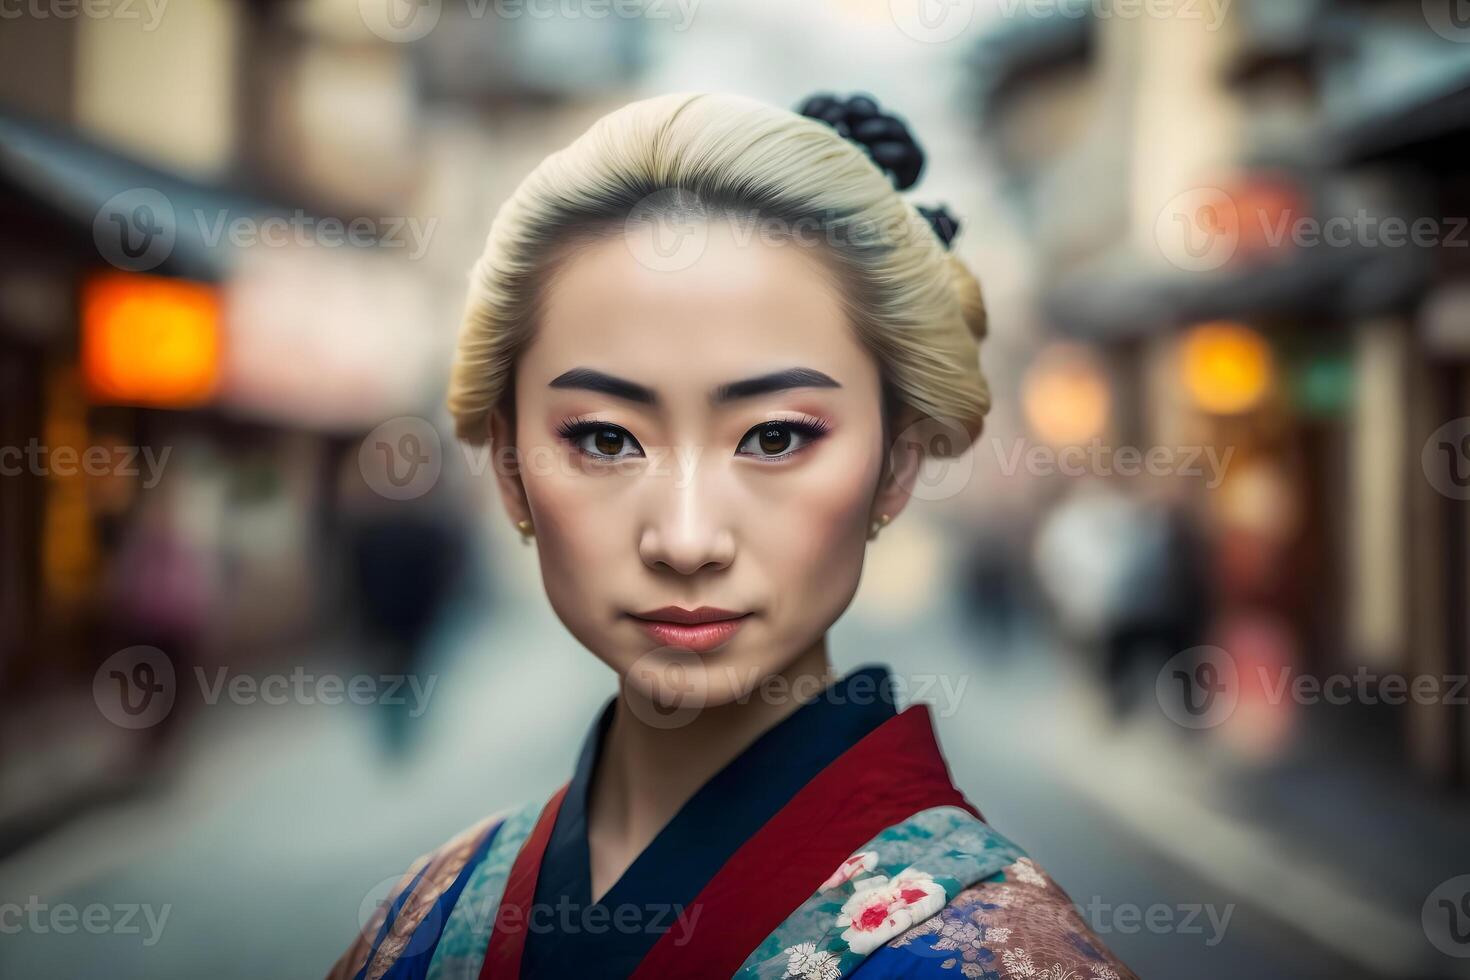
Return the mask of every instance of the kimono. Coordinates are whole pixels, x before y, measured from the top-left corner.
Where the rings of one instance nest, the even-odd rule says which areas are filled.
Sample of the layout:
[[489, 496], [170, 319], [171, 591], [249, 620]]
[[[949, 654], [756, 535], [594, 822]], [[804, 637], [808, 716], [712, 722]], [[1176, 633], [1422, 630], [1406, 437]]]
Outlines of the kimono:
[[896, 710], [887, 668], [876, 666], [853, 672], [771, 728], [699, 789], [599, 901], [591, 902], [587, 826], [588, 791], [616, 700], [610, 701], [586, 737], [574, 775], [550, 799], [493, 815], [416, 862], [369, 925], [335, 965], [328, 980], [483, 980], [487, 978], [796, 978], [880, 980], [891, 977], [1009, 980], [1137, 980], [1091, 932], [1067, 894], [1016, 845], [993, 829], [954, 785], [937, 742], [927, 704]]

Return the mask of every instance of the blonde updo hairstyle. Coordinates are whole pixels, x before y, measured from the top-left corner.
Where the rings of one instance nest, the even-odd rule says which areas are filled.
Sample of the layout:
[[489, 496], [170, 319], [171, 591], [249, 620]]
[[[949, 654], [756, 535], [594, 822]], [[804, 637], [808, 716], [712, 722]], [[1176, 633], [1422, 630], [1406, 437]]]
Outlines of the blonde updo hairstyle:
[[884, 427], [889, 439], [897, 412], [961, 428], [967, 440], [932, 439], [932, 455], [959, 455], [979, 436], [991, 398], [979, 364], [978, 344], [986, 332], [986, 314], [978, 281], [864, 151], [821, 121], [741, 96], [684, 92], [635, 101], [604, 116], [569, 146], [548, 156], [524, 179], [494, 218], [483, 254], [474, 266], [447, 397], [459, 438], [477, 446], [489, 438], [489, 415], [500, 406], [513, 418], [515, 360], [532, 337], [545, 288], [559, 265], [581, 244], [628, 233], [629, 221], [731, 218], [760, 221], [760, 227], [791, 229], [794, 240], [816, 228], [823, 263], [831, 270], [854, 329], [878, 360], [884, 382]]

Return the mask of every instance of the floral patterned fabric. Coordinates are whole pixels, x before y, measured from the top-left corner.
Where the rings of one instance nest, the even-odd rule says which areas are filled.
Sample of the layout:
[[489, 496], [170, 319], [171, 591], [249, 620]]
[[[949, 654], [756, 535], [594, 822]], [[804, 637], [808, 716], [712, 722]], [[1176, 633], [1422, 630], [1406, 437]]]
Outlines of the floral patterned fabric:
[[1018, 848], [980, 820], [958, 808], [942, 807], [922, 812], [883, 833], [841, 864], [815, 894], [754, 952], [736, 976], [744, 978], [835, 980], [856, 973], [866, 980], [890, 977], [997, 980], [1138, 980], [1098, 941], [1064, 892]]
[[1019, 848], [969, 812], [958, 807], [946, 806], [925, 810], [885, 830], [849, 858], [749, 956], [736, 976], [772, 980], [793, 977], [829, 979], [850, 974], [871, 952], [910, 928], [931, 918], [968, 885], [990, 877], [1023, 856]]
[[938, 914], [906, 930], [866, 960], [858, 974], [865, 980], [893, 977], [987, 980], [1138, 980], [1135, 974], [1115, 958], [1092, 932], [1066, 893], [1027, 857], [1021, 857], [999, 873], [959, 892]]

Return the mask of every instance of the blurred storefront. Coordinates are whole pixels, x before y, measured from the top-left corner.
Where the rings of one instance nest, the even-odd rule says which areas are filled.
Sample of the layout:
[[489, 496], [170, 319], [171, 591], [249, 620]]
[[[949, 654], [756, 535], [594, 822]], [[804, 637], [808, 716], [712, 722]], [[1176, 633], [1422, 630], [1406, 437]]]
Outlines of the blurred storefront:
[[[1464, 257], [1451, 239], [1468, 197], [1463, 151], [1470, 136], [1470, 47], [1427, 29], [1420, 3], [1242, 3], [1217, 24], [1204, 17], [1098, 17], [1095, 5], [1064, 3], [1053, 17], [1009, 19], [975, 50], [975, 112], [1011, 180], [1044, 276], [1037, 302], [1054, 338], [1092, 349], [1108, 380], [1111, 409], [1104, 437], [1121, 446], [1211, 447], [1230, 462], [1218, 487], [1170, 475], [1211, 542], [1212, 639], [1242, 663], [1320, 676], [1357, 670], [1448, 677], [1470, 671], [1464, 498], [1441, 488], [1428, 455], [1436, 428], [1467, 415]], [[1436, 781], [1463, 784], [1470, 778], [1470, 726], [1463, 706], [1409, 702], [1391, 720], [1413, 765]], [[1242, 741], [1268, 757], [1284, 752], [1297, 723], [1294, 706], [1283, 702], [1255, 715]]]
[[[334, 515], [342, 461], [364, 434], [388, 418], [425, 412], [446, 340], [423, 282], [408, 265], [428, 248], [427, 234], [387, 192], [334, 200], [284, 179], [285, 167], [247, 179], [225, 165], [235, 147], [271, 134], [246, 127], [252, 90], [233, 57], [274, 13], [268, 4], [207, 3], [158, 24], [159, 33], [145, 36], [139, 25], [91, 19], [21, 21], [6, 41], [60, 52], [28, 84], [52, 83], [72, 96], [27, 115], [0, 108], [0, 391], [5, 471], [0, 483], [0, 536], [6, 543], [0, 575], [0, 690], [7, 724], [0, 734], [0, 780], [15, 790], [10, 764], [25, 764], [7, 745], [52, 760], [45, 780], [5, 796], [31, 813], [0, 807], [0, 833], [73, 808], [148, 763], [116, 754], [136, 744], [105, 733], [106, 719], [71, 705], [90, 702], [95, 670], [111, 653], [137, 643], [162, 646], [185, 673], [203, 657], [265, 658], [327, 625], [341, 573]], [[94, 71], [145, 44], [161, 45], [180, 59], [139, 58], [103, 86]], [[162, 92], [189, 85], [194, 97], [165, 102]]]

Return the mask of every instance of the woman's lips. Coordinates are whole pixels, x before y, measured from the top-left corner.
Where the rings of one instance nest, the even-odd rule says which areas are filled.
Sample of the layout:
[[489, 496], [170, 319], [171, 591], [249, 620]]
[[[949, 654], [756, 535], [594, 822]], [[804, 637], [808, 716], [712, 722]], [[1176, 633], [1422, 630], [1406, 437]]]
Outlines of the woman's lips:
[[735, 618], [689, 624], [633, 617], [634, 621], [662, 645], [685, 648], [698, 653], [708, 652], [728, 641], [743, 625], [749, 613]]

